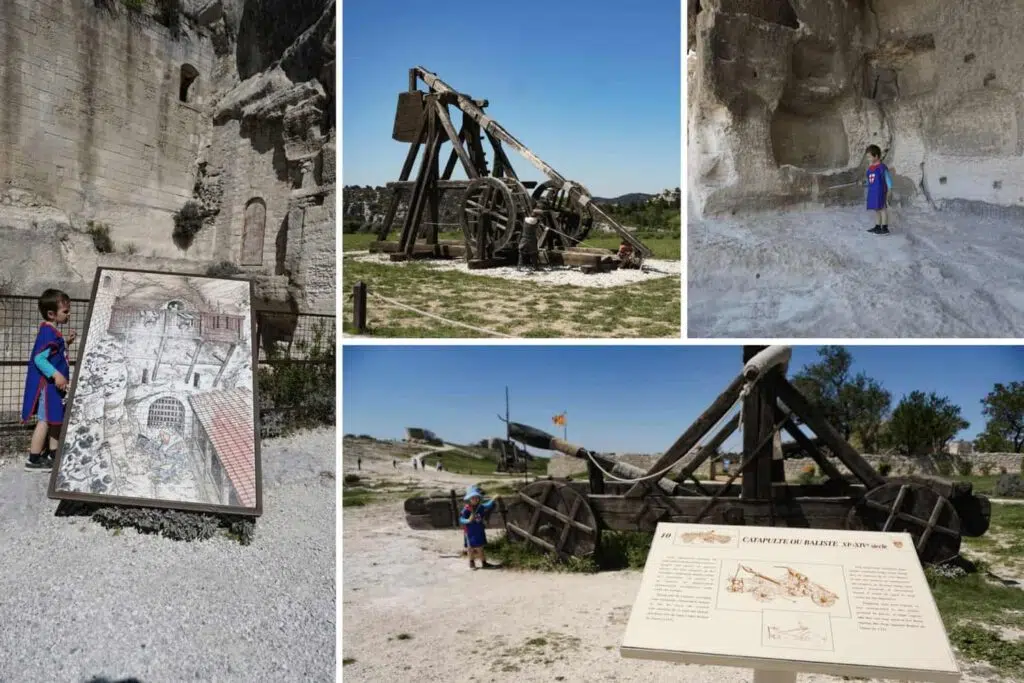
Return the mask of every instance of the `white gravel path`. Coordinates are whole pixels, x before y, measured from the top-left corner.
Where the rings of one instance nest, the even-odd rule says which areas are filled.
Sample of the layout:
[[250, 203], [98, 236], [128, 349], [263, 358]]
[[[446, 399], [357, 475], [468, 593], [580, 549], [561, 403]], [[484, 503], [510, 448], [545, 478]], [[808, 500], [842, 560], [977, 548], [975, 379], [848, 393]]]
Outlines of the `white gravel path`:
[[934, 338], [961, 337], [1018, 337], [1024, 335], [1024, 226], [1011, 220], [914, 209], [891, 210], [891, 236], [876, 236], [865, 232], [873, 223], [873, 216], [860, 209], [841, 209], [759, 213], [752, 216], [691, 221], [688, 230], [688, 336], [693, 337], [903, 337]]
[[[537, 272], [521, 271], [514, 267], [502, 267], [483, 269], [470, 271], [464, 260], [424, 260], [411, 262], [425, 265], [431, 268], [444, 271], [456, 271], [473, 275], [531, 282], [539, 284], [556, 286], [563, 285], [592, 288], [609, 288], [623, 286], [681, 274], [681, 261], [662, 260], [652, 259], [645, 262], [645, 270], [627, 269], [587, 275], [575, 268], [567, 267], [546, 268]], [[360, 252], [346, 252], [346, 259], [362, 262], [377, 263], [398, 267], [405, 267], [409, 262], [390, 262], [386, 254], [372, 254]]]
[[77, 683], [102, 675], [112, 679], [136, 677], [145, 683], [285, 681], [334, 681], [336, 672], [335, 494], [335, 429], [324, 429], [263, 442], [264, 515], [257, 522], [254, 543], [247, 548], [222, 537], [188, 544], [132, 531], [111, 532], [85, 517], [54, 517], [57, 502], [46, 499], [47, 475], [24, 472], [20, 460], [0, 459], [0, 680], [4, 683]]
[[[639, 571], [606, 572], [595, 575], [534, 573], [503, 570], [473, 572], [459, 555], [462, 544], [461, 530], [412, 530], [406, 525], [401, 502], [343, 508], [342, 653], [346, 683], [375, 683], [379, 681], [454, 682], [514, 681], [518, 683], [615, 681], [645, 683], [745, 683], [753, 680], [751, 670], [683, 665], [621, 658], [617, 651], [641, 581]], [[419, 488], [458, 487], [501, 476], [470, 476], [392, 468], [390, 455], [373, 456], [370, 445], [346, 449], [344, 473], [355, 473], [355, 451], [363, 455], [361, 476], [372, 482], [413, 480]], [[843, 678], [817, 675], [799, 675], [799, 683], [838, 683]], [[983, 675], [966, 674], [962, 683], [978, 683], [994, 680]], [[545, 642], [528, 645], [528, 641], [539, 638]]]

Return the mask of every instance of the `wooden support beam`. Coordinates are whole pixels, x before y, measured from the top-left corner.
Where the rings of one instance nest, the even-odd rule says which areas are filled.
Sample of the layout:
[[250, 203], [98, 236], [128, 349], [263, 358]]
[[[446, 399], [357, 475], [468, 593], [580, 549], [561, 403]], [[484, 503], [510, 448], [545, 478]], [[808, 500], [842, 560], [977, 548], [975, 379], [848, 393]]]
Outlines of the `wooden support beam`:
[[435, 112], [428, 117], [427, 151], [420, 167], [416, 182], [409, 204], [409, 209], [406, 215], [400, 242], [404, 252], [409, 253], [418, 236], [418, 232], [426, 202], [426, 194], [434, 160], [438, 153], [441, 142], [440, 132], [437, 128], [437, 117]]
[[[455, 190], [463, 190], [467, 189], [471, 181], [462, 179], [441, 179], [437, 181], [437, 188], [442, 191]], [[416, 185], [415, 181], [392, 181], [386, 184], [387, 188], [403, 191], [410, 190]], [[533, 189], [539, 184], [535, 181], [521, 181], [521, 184], [527, 189]], [[604, 253], [610, 252], [612, 250], [595, 248], [594, 250]], [[573, 248], [572, 251], [581, 251], [582, 248]]]
[[776, 383], [778, 395], [785, 405], [797, 415], [817, 435], [848, 470], [869, 489], [883, 485], [886, 480], [865, 460], [857, 452], [828, 422], [826, 418], [791, 384], [784, 378], [779, 378]]
[[[648, 470], [648, 474], [667, 469], [692, 449], [707, 433], [732, 407], [740, 395], [745, 382], [744, 376], [741, 374], [736, 376], [730, 384], [715, 400], [691, 425]], [[643, 487], [638, 483], [625, 495], [630, 496], [642, 495]]]
[[[769, 375], [760, 379], [743, 401], [743, 459], [753, 457], [754, 461], [752, 465], [743, 475], [741, 497], [746, 498], [764, 499], [771, 497], [771, 469], [772, 455], [770, 431], [774, 415]], [[741, 348], [744, 367], [761, 352], [767, 350], [769, 346], [745, 346]], [[759, 451], [754, 450], [760, 447]]]
[[[766, 436], [762, 442], [756, 444], [750, 454], [745, 455], [744, 459], [732, 474], [723, 487], [716, 492], [706, 503], [697, 516], [697, 523], [699, 523], [720, 497], [729, 489], [731, 484], [742, 474], [747, 477], [745, 473], [758, 459], [758, 453], [764, 448], [766, 444], [770, 444], [774, 434], [781, 425], [781, 420]], [[775, 522], [774, 513], [774, 500], [769, 509], [769, 525], [774, 526]], [[768, 494], [760, 499], [773, 499], [771, 490], [769, 487]]]
[[480, 176], [469, 155], [462, 145], [462, 136], [458, 133], [455, 130], [447, 109], [447, 105], [443, 104], [439, 101], [434, 102], [439, 122], [453, 146], [453, 152], [456, 153], [467, 175], [471, 180]]
[[[453, 147], [450, 153], [442, 174], [440, 180], [443, 181], [450, 180], [456, 164], [459, 160], [458, 150]], [[464, 120], [458, 134], [458, 138], [461, 143], [465, 140], [466, 130], [465, 121]]]
[[197, 347], [192, 357], [187, 371], [185, 375], [185, 382], [188, 382], [193, 373], [204, 344], [203, 340], [199, 338]]
[[[815, 462], [824, 474], [830, 479], [847, 484], [846, 478], [802, 431], [790, 417], [783, 425], [784, 430], [792, 436], [797, 443]], [[781, 415], [781, 409], [777, 408]]]
[[367, 328], [367, 287], [364, 282], [358, 281], [353, 288], [353, 326], [358, 334], [364, 334]]
[[708, 458], [713, 457], [721, 446], [735, 431], [739, 425], [740, 416], [738, 412], [721, 428], [717, 434], [695, 453], [693, 458], [684, 466], [675, 480], [680, 483], [693, 475], [696, 471]]
[[223, 361], [222, 362], [212, 386], [216, 387], [221, 380], [226, 368], [238, 345], [235, 343], [229, 344], [228, 350]]
[[486, 135], [492, 146], [495, 156], [495, 175], [499, 175], [497, 170], [500, 165], [503, 174], [507, 177], [518, 179], [518, 176], [511, 163], [502, 146], [501, 141], [487, 130]]

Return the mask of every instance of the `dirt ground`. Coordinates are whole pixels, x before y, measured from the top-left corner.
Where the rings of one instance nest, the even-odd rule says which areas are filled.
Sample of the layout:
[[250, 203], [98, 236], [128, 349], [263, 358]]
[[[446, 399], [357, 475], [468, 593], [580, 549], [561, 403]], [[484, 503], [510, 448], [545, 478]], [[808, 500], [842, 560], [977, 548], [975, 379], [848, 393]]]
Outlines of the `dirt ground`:
[[[342, 509], [342, 652], [345, 681], [427, 680], [548, 682], [553, 681], [674, 681], [686, 683], [737, 683], [753, 680], [750, 670], [673, 664], [621, 658], [617, 651], [641, 581], [638, 571], [607, 572], [594, 575], [537, 573], [507, 570], [471, 571], [460, 553], [462, 542], [460, 530], [415, 531], [406, 526], [401, 500]], [[404, 448], [396, 470], [392, 465], [392, 449], [347, 441], [343, 456], [343, 473], [356, 474], [371, 485], [421, 489], [460, 488], [476, 482], [500, 479], [501, 475], [470, 476], [412, 469], [409, 459], [417, 451]], [[800, 683], [844, 680], [831, 676], [799, 675]], [[996, 680], [981, 673], [965, 674], [964, 683]], [[356, 453], [362, 455], [362, 471], [356, 471]]]
[[862, 209], [766, 212], [752, 216], [691, 220], [688, 230], [688, 336], [693, 337], [920, 337], [1015, 337], [1024, 334], [1024, 240], [1020, 239], [1020, 223], [1012, 220], [906, 208], [890, 210], [891, 236], [869, 235], [875, 217]]

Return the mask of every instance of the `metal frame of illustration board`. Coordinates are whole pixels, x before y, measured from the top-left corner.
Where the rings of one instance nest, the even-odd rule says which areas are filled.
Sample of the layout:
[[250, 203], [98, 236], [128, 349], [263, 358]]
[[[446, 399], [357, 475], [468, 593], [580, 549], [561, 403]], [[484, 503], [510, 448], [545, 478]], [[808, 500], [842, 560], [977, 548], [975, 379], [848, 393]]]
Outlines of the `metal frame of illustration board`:
[[263, 514], [263, 501], [258, 391], [257, 376], [259, 347], [256, 335], [256, 319], [251, 305], [255, 298], [255, 288], [252, 280], [248, 281], [250, 312], [250, 342], [252, 358], [253, 386], [253, 404], [255, 500], [255, 508], [187, 502], [181, 501], [60, 491], [56, 488], [70, 416], [78, 381], [79, 373], [84, 366], [84, 355], [89, 337], [95, 303], [102, 275], [106, 272], [121, 272], [195, 279], [226, 280], [231, 279], [192, 274], [135, 269], [98, 267], [96, 271], [84, 329], [76, 355], [77, 361], [76, 370], [66, 401], [68, 412], [61, 427], [58, 451], [50, 478], [47, 495], [51, 499], [178, 510], [257, 517]]

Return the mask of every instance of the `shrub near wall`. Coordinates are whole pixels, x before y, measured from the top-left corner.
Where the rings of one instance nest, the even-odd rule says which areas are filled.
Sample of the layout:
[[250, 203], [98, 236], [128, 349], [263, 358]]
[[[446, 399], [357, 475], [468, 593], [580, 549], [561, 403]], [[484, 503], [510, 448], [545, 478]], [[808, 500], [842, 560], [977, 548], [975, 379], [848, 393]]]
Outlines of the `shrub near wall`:
[[297, 361], [281, 357], [271, 351], [257, 372], [257, 379], [261, 412], [261, 433], [264, 438], [283, 435], [299, 429], [334, 424], [336, 414], [335, 399], [336, 393], [335, 338], [322, 324], [314, 330], [312, 342], [302, 350], [307, 360]]

